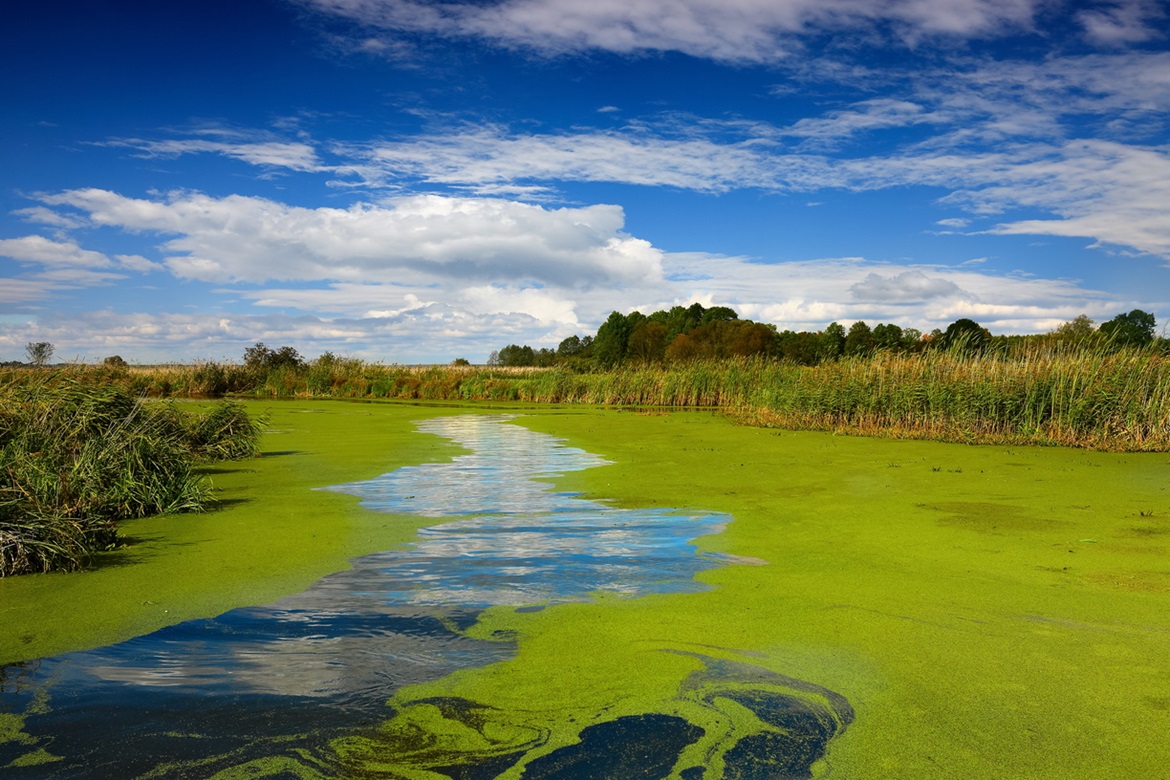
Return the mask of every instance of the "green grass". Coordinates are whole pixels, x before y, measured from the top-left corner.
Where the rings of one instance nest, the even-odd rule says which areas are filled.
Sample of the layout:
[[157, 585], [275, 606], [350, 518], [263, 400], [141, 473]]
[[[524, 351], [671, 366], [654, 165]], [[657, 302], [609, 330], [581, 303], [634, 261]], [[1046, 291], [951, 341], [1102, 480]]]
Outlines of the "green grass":
[[116, 547], [118, 522], [123, 520], [161, 514], [202, 510], [210, 498], [209, 488], [194, 469], [197, 461], [247, 457], [256, 452], [261, 428], [237, 402], [223, 402], [202, 413], [187, 413], [172, 403], [144, 403], [114, 384], [95, 384], [68, 373], [46, 373], [25, 376], [23, 381], [0, 385], [0, 577], [26, 573], [76, 569], [86, 565], [95, 553]]

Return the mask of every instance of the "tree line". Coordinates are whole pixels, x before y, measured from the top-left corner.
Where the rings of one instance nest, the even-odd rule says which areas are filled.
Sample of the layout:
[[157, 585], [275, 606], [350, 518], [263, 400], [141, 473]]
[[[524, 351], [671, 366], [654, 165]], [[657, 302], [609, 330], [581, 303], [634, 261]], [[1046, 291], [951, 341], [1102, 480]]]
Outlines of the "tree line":
[[[647, 315], [635, 310], [626, 314], [614, 311], [593, 335], [565, 337], [555, 349], [511, 344], [490, 353], [488, 366], [525, 367], [567, 367], [581, 370], [610, 369], [625, 365], [645, 365], [763, 355], [810, 367], [845, 357], [867, 357], [879, 352], [916, 353], [932, 349], [956, 350], [975, 354], [995, 350], [1005, 354], [1033, 347], [1111, 351], [1124, 348], [1154, 348], [1170, 355], [1170, 340], [1156, 335], [1156, 315], [1137, 309], [1120, 314], [1098, 326], [1083, 314], [1045, 334], [996, 336], [972, 319], [961, 318], [944, 328], [926, 332], [885, 322], [872, 327], [860, 320], [847, 327], [834, 321], [820, 331], [777, 330], [776, 326], [740, 318], [734, 309], [724, 306], [706, 307], [696, 302], [688, 307], [676, 306]], [[291, 345], [273, 349], [259, 342], [243, 351], [243, 368], [254, 374], [279, 369], [304, 370], [309, 362]], [[51, 342], [29, 342], [26, 347], [27, 364], [16, 361], [0, 364], [5, 367], [46, 367], [56, 351]], [[127, 362], [115, 354], [102, 361], [107, 368], [124, 368]], [[328, 366], [342, 359], [328, 351], [312, 362]], [[457, 358], [451, 365], [470, 366], [465, 358]]]
[[994, 349], [1005, 353], [1037, 346], [1059, 349], [1109, 350], [1152, 346], [1170, 353], [1170, 340], [1157, 337], [1155, 315], [1137, 309], [1121, 314], [1098, 326], [1084, 314], [1048, 333], [1022, 336], [992, 335], [988, 329], [968, 318], [960, 318], [946, 327], [928, 332], [887, 322], [872, 327], [860, 320], [847, 327], [835, 321], [820, 331], [779, 330], [773, 325], [740, 318], [736, 311], [726, 306], [705, 307], [697, 302], [688, 307], [678, 306], [649, 314], [612, 312], [594, 335], [565, 337], [555, 349], [511, 344], [491, 353], [487, 364], [500, 366], [571, 367], [581, 369], [611, 369], [625, 364], [638, 365], [733, 357], [764, 356], [810, 366], [847, 357], [867, 357], [879, 352], [918, 353], [934, 348], [980, 354]]

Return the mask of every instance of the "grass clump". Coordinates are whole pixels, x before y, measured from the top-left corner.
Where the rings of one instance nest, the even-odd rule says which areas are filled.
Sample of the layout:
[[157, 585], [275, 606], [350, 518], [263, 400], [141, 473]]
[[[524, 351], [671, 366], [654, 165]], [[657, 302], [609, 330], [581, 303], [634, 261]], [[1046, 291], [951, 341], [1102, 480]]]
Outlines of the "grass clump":
[[0, 576], [76, 569], [85, 565], [94, 553], [111, 549], [117, 543], [117, 521], [159, 514], [201, 510], [210, 498], [210, 487], [194, 470], [199, 460], [243, 457], [256, 452], [260, 428], [238, 404], [226, 402], [201, 415], [182, 412], [172, 404], [146, 403], [115, 384], [87, 382], [77, 375], [55, 374], [0, 385]]

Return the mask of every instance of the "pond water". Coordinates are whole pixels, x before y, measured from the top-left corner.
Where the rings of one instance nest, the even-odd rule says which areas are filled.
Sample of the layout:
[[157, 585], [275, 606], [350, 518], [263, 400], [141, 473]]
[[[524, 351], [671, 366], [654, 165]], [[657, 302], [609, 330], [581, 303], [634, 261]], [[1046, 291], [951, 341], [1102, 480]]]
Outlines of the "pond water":
[[[401, 688], [514, 657], [514, 637], [471, 638], [466, 631], [487, 607], [509, 606], [530, 611], [607, 592], [625, 597], [702, 590], [695, 573], [737, 561], [696, 552], [692, 539], [719, 531], [730, 518], [711, 513], [619, 509], [553, 489], [545, 479], [605, 463], [595, 456], [509, 422], [509, 416], [464, 415], [424, 421], [419, 429], [448, 438], [469, 451], [450, 462], [404, 468], [373, 480], [325, 488], [354, 495], [370, 510], [437, 518], [410, 546], [356, 559], [351, 570], [327, 576], [304, 592], [268, 605], [234, 610], [214, 618], [186, 622], [116, 645], [0, 668], [0, 748], [0, 768], [11, 778], [206, 777], [248, 769], [246, 776], [332, 776], [345, 773], [331, 745], [339, 738], [371, 731], [394, 714], [385, 703]], [[847, 702], [832, 692], [747, 665], [703, 658], [704, 670], [682, 683], [683, 694], [716, 711], [731, 702], [754, 713], [760, 726], [748, 733], [722, 734], [709, 752], [723, 777], [806, 777], [827, 742], [853, 718]], [[650, 712], [590, 726], [581, 732], [578, 744], [552, 751], [532, 735], [477, 753], [413, 752], [412, 767], [452, 778], [491, 778], [511, 768], [529, 778], [704, 777], [704, 766], [677, 767], [681, 751], [705, 738], [704, 729], [677, 716]], [[484, 709], [464, 699], [430, 702], [449, 718], [484, 729]]]

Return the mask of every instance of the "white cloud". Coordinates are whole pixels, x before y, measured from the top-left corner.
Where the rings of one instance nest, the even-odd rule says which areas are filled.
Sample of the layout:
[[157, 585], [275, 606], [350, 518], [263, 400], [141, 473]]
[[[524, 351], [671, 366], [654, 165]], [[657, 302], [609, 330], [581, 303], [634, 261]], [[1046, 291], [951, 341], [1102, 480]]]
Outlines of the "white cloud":
[[802, 49], [798, 36], [847, 31], [877, 33], [888, 26], [897, 36], [912, 42], [933, 36], [984, 37], [1031, 29], [1039, 1], [1030, 0], [626, 0], [622, 2], [581, 2], [577, 0], [499, 0], [495, 2], [424, 3], [417, 0], [301, 0], [303, 5], [391, 33], [421, 33], [441, 36], [478, 38], [507, 47], [533, 50], [552, 55], [601, 50], [625, 54], [672, 51], [728, 62], [774, 62]]
[[36, 234], [13, 239], [0, 239], [0, 256], [8, 257], [24, 263], [36, 263], [48, 266], [61, 266], [79, 268], [100, 268], [112, 265], [110, 259], [101, 253], [84, 249], [72, 241], [55, 241]]
[[733, 144], [702, 136], [671, 138], [636, 128], [623, 131], [590, 130], [555, 134], [509, 134], [499, 126], [465, 128], [446, 134], [402, 141], [338, 147], [336, 151], [361, 161], [351, 168], [375, 182], [412, 177], [434, 184], [464, 185], [479, 193], [504, 184], [541, 181], [603, 181], [713, 192], [721, 192], [740, 187], [780, 188], [809, 180], [809, 169], [819, 172], [825, 166], [818, 159], [786, 158], [766, 153], [756, 138]]
[[70, 229], [81, 227], [85, 225], [83, 221], [68, 215], [64, 215], [42, 206], [36, 206], [14, 211], [15, 215], [23, 217], [28, 221], [52, 227]]
[[167, 255], [166, 264], [176, 276], [204, 281], [261, 282], [272, 280], [328, 280], [358, 282], [426, 283], [452, 279], [478, 284], [515, 279], [573, 287], [597, 284], [618, 285], [651, 282], [661, 277], [661, 253], [646, 242], [623, 233], [624, 213], [620, 207], [607, 205], [552, 209], [507, 200], [417, 196], [390, 200], [381, 205], [359, 204], [346, 209], [294, 207], [261, 198], [237, 196], [217, 198], [195, 193], [174, 193], [163, 201], [128, 198], [106, 190], [88, 189], [42, 197], [43, 203], [83, 210], [92, 224], [173, 236], [161, 245]]
[[262, 134], [247, 134], [234, 131], [214, 129], [204, 129], [193, 133], [204, 136], [211, 135], [218, 139], [188, 138], [154, 140], [134, 138], [114, 139], [103, 144], [108, 146], [134, 148], [144, 156], [170, 158], [191, 154], [219, 154], [254, 165], [308, 172], [329, 170], [319, 158], [315, 147], [302, 141], [290, 141], [258, 137]]
[[1156, 0], [1116, 0], [1095, 9], [1082, 10], [1076, 16], [1084, 28], [1086, 37], [1091, 42], [1108, 46], [1116, 46], [1142, 42], [1157, 38], [1164, 37], [1164, 21], [1166, 13]]
[[164, 270], [164, 266], [140, 255], [131, 255], [119, 254], [114, 257], [122, 267], [141, 272], [151, 272]]
[[832, 148], [861, 134], [884, 129], [908, 127], [921, 124], [936, 124], [945, 122], [950, 118], [927, 111], [920, 105], [909, 101], [886, 98], [878, 98], [858, 102], [846, 110], [833, 111], [822, 117], [804, 118], [779, 132], [784, 136], [801, 137], [807, 139], [807, 143], [815, 148]]

